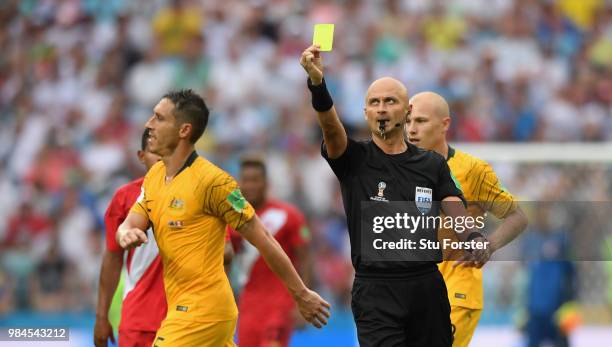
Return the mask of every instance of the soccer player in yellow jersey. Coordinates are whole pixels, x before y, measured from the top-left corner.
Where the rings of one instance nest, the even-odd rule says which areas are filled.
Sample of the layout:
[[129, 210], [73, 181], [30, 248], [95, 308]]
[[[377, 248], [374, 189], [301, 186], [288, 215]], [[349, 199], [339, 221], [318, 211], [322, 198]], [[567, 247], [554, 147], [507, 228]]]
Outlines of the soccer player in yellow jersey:
[[300, 312], [308, 322], [319, 328], [327, 323], [330, 305], [316, 293], [305, 286], [285, 253], [256, 216], [253, 208], [243, 197], [234, 178], [196, 153], [193, 146], [206, 129], [209, 111], [202, 98], [190, 90], [167, 93], [155, 107], [146, 127], [149, 131], [149, 150], [161, 156], [161, 161], [154, 165], [145, 177], [140, 195], [124, 222], [119, 226], [116, 237], [122, 248], [132, 248], [148, 242], [145, 231], [151, 224], [162, 260], [164, 284], [168, 305], [167, 315], [156, 335], [154, 346], [190, 346], [209, 347], [234, 346], [233, 337], [238, 313], [232, 292], [223, 267], [223, 258], [226, 224], [230, 226], [256, 247], [269, 267], [277, 274], [292, 295]]
[[[432, 150], [447, 158], [447, 162], [468, 203], [468, 211], [473, 217], [482, 216], [488, 211], [502, 220], [500, 227], [487, 237], [491, 253], [507, 244], [523, 231], [527, 225], [527, 218], [510, 193], [503, 188], [491, 166], [484, 161], [459, 150], [452, 148], [447, 144], [446, 136], [451, 120], [448, 104], [441, 96], [432, 92], [424, 92], [414, 95], [410, 100], [411, 112], [407, 119], [406, 130], [409, 142], [425, 149]], [[445, 261], [438, 266], [447, 286], [451, 310], [451, 319], [454, 329], [453, 347], [468, 346], [478, 322], [483, 308], [483, 297], [481, 264], [468, 261]], [[441, 229], [440, 238], [454, 238], [453, 234]]]

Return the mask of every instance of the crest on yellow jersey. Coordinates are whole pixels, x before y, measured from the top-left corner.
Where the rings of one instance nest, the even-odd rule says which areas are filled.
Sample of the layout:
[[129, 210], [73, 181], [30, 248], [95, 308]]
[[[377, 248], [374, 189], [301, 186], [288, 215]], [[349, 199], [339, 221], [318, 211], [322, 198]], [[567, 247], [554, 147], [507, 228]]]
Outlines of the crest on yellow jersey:
[[176, 211], [183, 210], [185, 204], [183, 200], [177, 198], [173, 198], [170, 203], [169, 208]]

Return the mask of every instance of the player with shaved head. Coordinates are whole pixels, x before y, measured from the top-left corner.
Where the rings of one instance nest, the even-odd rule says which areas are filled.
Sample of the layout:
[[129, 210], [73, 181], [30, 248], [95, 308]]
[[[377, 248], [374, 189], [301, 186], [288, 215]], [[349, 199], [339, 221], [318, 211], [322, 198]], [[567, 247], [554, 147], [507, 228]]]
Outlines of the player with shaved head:
[[[364, 115], [372, 137], [365, 141], [357, 141], [348, 137], [334, 106], [323, 77], [323, 66], [318, 45], [312, 45], [302, 53], [301, 64], [308, 74], [308, 87], [312, 94], [312, 104], [317, 113], [318, 121], [323, 133], [322, 154], [339, 180], [346, 214], [350, 241], [352, 262], [356, 273], [352, 291], [352, 309], [357, 328], [359, 343], [361, 347], [422, 346], [434, 347], [441, 346], [450, 347], [452, 343], [452, 329], [450, 319], [450, 307], [444, 282], [436, 264], [437, 258], [391, 261], [372, 258], [366, 238], [370, 236], [361, 217], [370, 212], [361, 208], [365, 205], [388, 212], [398, 202], [412, 206], [421, 206], [420, 213], [438, 216], [441, 207], [445, 214], [453, 217], [466, 215], [461, 190], [455, 185], [445, 160], [435, 152], [425, 151], [405, 141], [404, 126], [411, 112], [407, 89], [400, 81], [389, 77], [380, 78], [371, 84], [365, 98]], [[488, 260], [489, 254], [485, 248], [471, 253], [472, 260], [482, 264]], [[471, 230], [458, 236], [463, 240], [474, 240], [487, 243], [482, 235]], [[437, 242], [435, 229], [432, 233], [417, 233], [417, 237], [434, 238]], [[427, 208], [437, 201], [436, 208]]]
[[[487, 237], [490, 244], [490, 250], [493, 252], [511, 241], [526, 228], [527, 218], [515, 201], [512, 195], [504, 189], [490, 165], [482, 160], [449, 146], [446, 137], [451, 121], [448, 103], [442, 96], [432, 92], [424, 92], [414, 95], [409, 101], [412, 111], [407, 120], [406, 131], [410, 143], [425, 149], [437, 152], [446, 159], [452, 173], [459, 183], [468, 204], [468, 211], [472, 217], [482, 216], [488, 211], [503, 221], [497, 230]], [[454, 334], [453, 347], [461, 347], [468, 346], [480, 317], [483, 305], [482, 270], [472, 262], [452, 261], [455, 257], [447, 254], [439, 267], [447, 286]], [[442, 229], [440, 238], [454, 238], [453, 234]]]

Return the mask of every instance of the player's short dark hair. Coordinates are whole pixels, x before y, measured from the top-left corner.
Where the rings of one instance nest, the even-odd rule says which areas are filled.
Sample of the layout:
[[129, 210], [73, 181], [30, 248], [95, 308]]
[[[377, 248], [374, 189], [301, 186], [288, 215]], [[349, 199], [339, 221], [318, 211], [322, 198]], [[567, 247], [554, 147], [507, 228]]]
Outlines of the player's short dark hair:
[[252, 167], [260, 169], [265, 177], [267, 177], [267, 170], [266, 166], [265, 161], [262, 154], [257, 153], [249, 153], [241, 156], [240, 163], [240, 168], [241, 170], [248, 167]]
[[180, 123], [190, 123], [192, 126], [192, 133], [189, 142], [194, 143], [201, 137], [205, 130], [208, 122], [209, 114], [209, 110], [203, 98], [189, 88], [184, 90], [172, 91], [164, 95], [163, 98], [166, 98], [173, 102], [174, 106], [173, 114]]
[[147, 145], [148, 144], [149, 132], [150, 131], [147, 127], [142, 134], [141, 139], [141, 149], [142, 151], [146, 151]]

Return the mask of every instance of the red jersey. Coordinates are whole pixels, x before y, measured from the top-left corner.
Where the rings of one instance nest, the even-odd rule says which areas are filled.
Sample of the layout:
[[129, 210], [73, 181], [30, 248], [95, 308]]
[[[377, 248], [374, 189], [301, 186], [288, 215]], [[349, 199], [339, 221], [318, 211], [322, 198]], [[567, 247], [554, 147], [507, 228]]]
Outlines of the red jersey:
[[[166, 315], [167, 306], [162, 274], [162, 265], [157, 245], [152, 230], [147, 230], [148, 242], [128, 251], [126, 263], [127, 273], [125, 282], [119, 330], [131, 330], [156, 332]], [[119, 226], [125, 219], [140, 194], [144, 178], [139, 178], [119, 188], [113, 197], [105, 214], [106, 238], [106, 245], [108, 250], [114, 252], [124, 252], [116, 241], [115, 234]]]
[[[237, 255], [235, 259], [243, 270], [245, 275], [241, 282], [246, 282], [240, 297], [239, 310], [241, 317], [246, 313], [258, 315], [269, 315], [271, 308], [288, 311], [294, 307], [294, 302], [289, 292], [278, 277], [269, 268], [255, 247], [247, 242], [241, 242], [237, 249]], [[279, 243], [292, 262], [296, 267], [296, 249], [309, 241], [310, 237], [304, 216], [292, 205], [275, 200], [268, 200], [262, 207], [255, 210], [263, 224]], [[239, 234], [233, 230], [232, 234], [234, 241], [241, 241]]]

